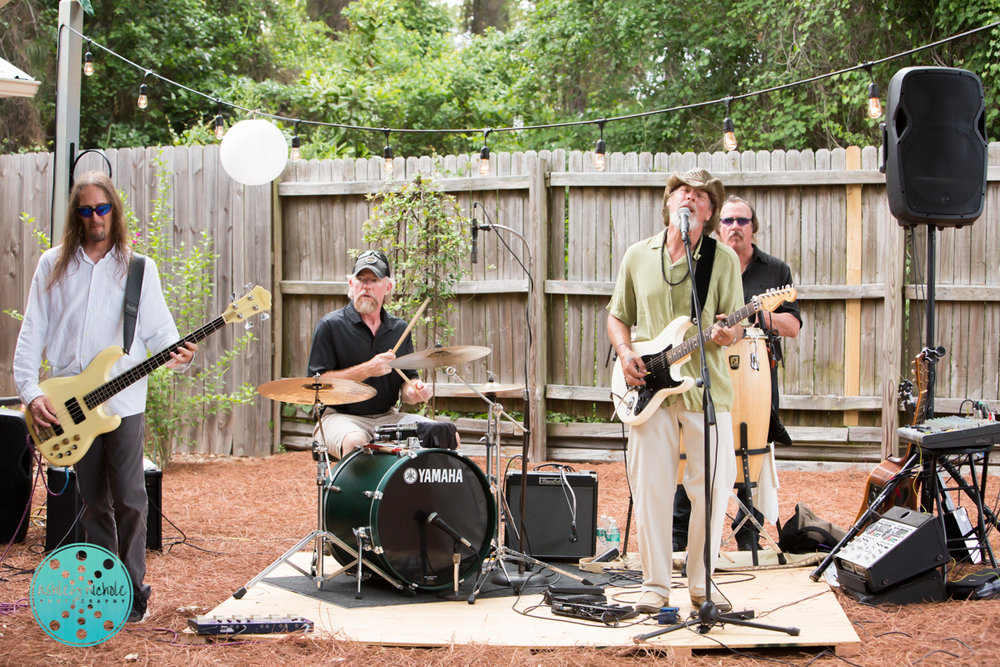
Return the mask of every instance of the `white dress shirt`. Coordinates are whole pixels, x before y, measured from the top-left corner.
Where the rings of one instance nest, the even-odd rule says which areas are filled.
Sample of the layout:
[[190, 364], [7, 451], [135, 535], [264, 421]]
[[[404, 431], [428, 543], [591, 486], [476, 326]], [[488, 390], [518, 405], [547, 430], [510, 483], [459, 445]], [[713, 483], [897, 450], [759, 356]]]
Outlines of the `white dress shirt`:
[[[44, 357], [49, 363], [51, 377], [70, 376], [81, 373], [99, 352], [110, 346], [121, 348], [123, 341], [123, 310], [128, 261], [113, 250], [95, 263], [80, 248], [58, 284], [48, 287], [48, 281], [61, 251], [60, 245], [42, 254], [32, 280], [28, 301], [15, 350], [13, 368], [16, 388], [25, 406], [43, 393], [39, 387], [39, 372]], [[156, 353], [177, 342], [180, 337], [164, 298], [155, 261], [146, 258], [134, 338], [130, 352], [115, 363], [110, 374], [112, 378], [144, 361], [150, 352]], [[105, 411], [124, 417], [144, 412], [148, 379], [144, 377], [107, 400]]]

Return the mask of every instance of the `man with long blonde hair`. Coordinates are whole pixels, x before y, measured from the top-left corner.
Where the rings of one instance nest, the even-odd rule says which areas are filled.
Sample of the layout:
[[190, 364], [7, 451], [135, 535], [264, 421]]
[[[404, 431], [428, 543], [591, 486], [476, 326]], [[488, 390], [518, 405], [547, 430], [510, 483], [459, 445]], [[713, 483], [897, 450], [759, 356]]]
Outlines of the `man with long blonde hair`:
[[[14, 356], [14, 374], [17, 390], [35, 425], [46, 427], [60, 424], [53, 405], [39, 387], [39, 373], [45, 360], [53, 378], [79, 375], [101, 350], [123, 339], [125, 289], [131, 256], [122, 201], [110, 178], [101, 172], [89, 172], [76, 181], [71, 191], [61, 244], [43, 253], [34, 274]], [[147, 502], [143, 468], [144, 416], [147, 382], [145, 377], [111, 397], [105, 404], [107, 411], [123, 417], [118, 429], [99, 435], [75, 467], [77, 483], [85, 507], [80, 519], [88, 541], [120, 556], [133, 583], [133, 602], [129, 621], [141, 621], [146, 616], [150, 587], [144, 583]], [[152, 260], [146, 257], [132, 346], [111, 370], [115, 376], [144, 361], [150, 353], [165, 349], [179, 340], [177, 329], [163, 296], [157, 268]], [[192, 361], [196, 345], [188, 343], [173, 353], [167, 367], [184, 369]]]

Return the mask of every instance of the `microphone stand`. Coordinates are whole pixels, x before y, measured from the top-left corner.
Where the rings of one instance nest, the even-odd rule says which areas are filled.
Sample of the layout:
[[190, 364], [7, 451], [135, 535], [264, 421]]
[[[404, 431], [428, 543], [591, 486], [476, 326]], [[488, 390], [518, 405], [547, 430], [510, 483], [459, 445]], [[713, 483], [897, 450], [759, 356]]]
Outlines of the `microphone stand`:
[[[527, 365], [531, 350], [532, 338], [529, 314], [530, 310], [526, 309], [526, 334], [523, 402], [525, 406], [522, 439], [520, 504], [521, 510], [517, 530], [519, 551], [525, 554], [525, 517], [527, 513], [526, 503], [527, 467], [531, 427], [531, 409], [529, 383]], [[493, 231], [500, 229], [506, 230], [520, 239], [528, 257], [528, 266], [532, 266], [531, 248], [523, 234], [507, 226], [495, 224], [481, 202], [475, 201], [472, 206], [474, 217], [476, 206], [481, 210], [488, 224], [479, 225], [473, 220], [474, 230]], [[497, 234], [498, 238], [525, 273], [529, 284], [529, 303], [533, 288], [533, 281], [530, 271], [513, 251], [501, 235]], [[518, 575], [524, 575], [525, 565], [523, 561], [518, 561]], [[499, 433], [497, 445], [499, 450]]]
[[[783, 628], [750, 621], [754, 614], [753, 610], [719, 613], [712, 597], [711, 540], [713, 481], [715, 474], [709, 474], [711, 455], [711, 427], [717, 426], [716, 414], [710, 391], [710, 376], [705, 348], [706, 344], [702, 322], [696, 323], [701, 375], [700, 380], [703, 391], [703, 450], [705, 511], [704, 516], [704, 538], [702, 555], [705, 574], [705, 600], [696, 613], [692, 613], [692, 618], [659, 630], [639, 635], [633, 639], [636, 643], [680, 629], [697, 625], [699, 634], [707, 634], [714, 626], [728, 624], [782, 632], [794, 636], [799, 635], [800, 629], [795, 627]], [[691, 287], [693, 310], [700, 319], [702, 308], [698, 296], [690, 237], [685, 225], [681, 230]], [[717, 437], [716, 450], [719, 444]]]

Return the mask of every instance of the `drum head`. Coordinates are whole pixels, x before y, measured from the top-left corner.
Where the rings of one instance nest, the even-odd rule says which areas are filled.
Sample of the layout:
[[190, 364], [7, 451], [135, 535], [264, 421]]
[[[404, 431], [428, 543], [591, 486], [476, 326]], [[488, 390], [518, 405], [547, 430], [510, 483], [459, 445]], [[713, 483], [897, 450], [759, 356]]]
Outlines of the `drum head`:
[[341, 493], [327, 494], [327, 528], [350, 545], [355, 543], [352, 528], [368, 526], [374, 551], [365, 553], [365, 559], [386, 570], [405, 585], [429, 591], [452, 587], [455, 540], [431, 520], [437, 517], [468, 541], [473, 548], [458, 544], [460, 580], [476, 573], [489, 550], [495, 527], [495, 507], [485, 476], [475, 464], [459, 453], [447, 450], [425, 449], [401, 456], [358, 453], [345, 458], [338, 466], [332, 483], [341, 488]]

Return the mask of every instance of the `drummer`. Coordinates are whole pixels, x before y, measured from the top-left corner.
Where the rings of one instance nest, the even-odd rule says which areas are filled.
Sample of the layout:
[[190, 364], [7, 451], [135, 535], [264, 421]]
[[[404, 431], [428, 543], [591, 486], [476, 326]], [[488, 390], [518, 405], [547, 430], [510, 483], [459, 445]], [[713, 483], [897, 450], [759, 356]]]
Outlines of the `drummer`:
[[[416, 404], [429, 400], [433, 393], [432, 387], [420, 380], [415, 370], [403, 371], [409, 379], [406, 383], [390, 364], [397, 356], [392, 350], [407, 327], [407, 322], [386, 312], [384, 305], [393, 288], [388, 260], [384, 253], [369, 249], [358, 256], [348, 280], [349, 304], [324, 316], [314, 328], [308, 364], [308, 375], [364, 382], [375, 388], [377, 393], [373, 398], [360, 402], [325, 407], [321, 420], [314, 430], [314, 441], [321, 442], [324, 438], [330, 457], [336, 460], [373, 440], [376, 428], [382, 425], [422, 422], [433, 424], [431, 420], [419, 415], [400, 412], [396, 406], [400, 398], [406, 404]], [[411, 336], [407, 336], [398, 349], [399, 356], [414, 352]]]
[[[754, 237], [759, 228], [759, 221], [755, 211], [747, 200], [730, 195], [721, 209], [718, 233], [719, 239], [735, 251], [741, 263], [744, 302], [748, 303], [753, 297], [770, 289], [791, 286], [792, 274], [787, 264], [778, 258], [763, 252], [756, 246]], [[785, 301], [772, 312], [761, 310], [751, 324], [765, 331], [770, 362], [771, 384], [771, 416], [768, 433], [768, 442], [789, 446], [793, 443], [779, 417], [778, 404], [777, 363], [782, 361], [780, 337], [793, 338], [797, 336], [802, 323], [798, 301]], [[690, 513], [690, 502], [680, 486], [675, 494], [673, 532], [673, 547], [675, 551], [685, 550], [687, 542], [687, 518]], [[758, 483], [759, 501], [771, 521], [777, 518], [776, 476], [771, 480], [771, 465], [765, 465]], [[759, 535], [751, 522], [745, 521], [736, 534], [738, 547], [743, 551], [749, 551]], [[754, 515], [760, 523], [764, 515], [754, 508]], [[738, 526], [743, 518], [741, 511], [732, 525]]]

